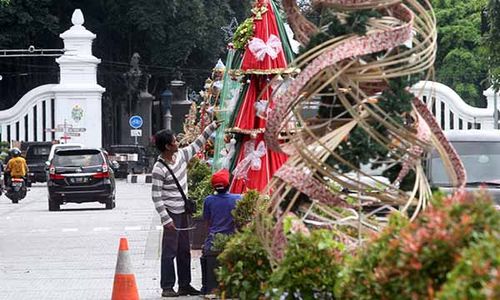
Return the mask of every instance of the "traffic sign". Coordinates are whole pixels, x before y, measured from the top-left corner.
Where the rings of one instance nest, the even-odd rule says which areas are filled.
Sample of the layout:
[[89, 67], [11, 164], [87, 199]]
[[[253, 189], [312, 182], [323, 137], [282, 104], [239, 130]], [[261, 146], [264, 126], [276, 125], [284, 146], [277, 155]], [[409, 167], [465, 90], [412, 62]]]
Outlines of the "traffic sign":
[[62, 128], [58, 128], [54, 129], [50, 128], [46, 128], [45, 131], [48, 132], [62, 132], [65, 130]]
[[63, 128], [72, 128], [73, 126], [73, 125], [65, 123], [66, 124], [59, 124], [58, 123], [57, 128], [65, 129]]
[[86, 132], [86, 128], [67, 128], [67, 132], [71, 133], [80, 132]]
[[81, 134], [77, 132], [68, 132], [67, 135], [72, 136], [80, 136]]
[[142, 130], [140, 129], [132, 129], [130, 132], [131, 136], [134, 137], [141, 137], [142, 135]]
[[143, 124], [143, 120], [142, 117], [135, 115], [129, 118], [129, 124], [132, 128], [137, 129], [141, 128]]

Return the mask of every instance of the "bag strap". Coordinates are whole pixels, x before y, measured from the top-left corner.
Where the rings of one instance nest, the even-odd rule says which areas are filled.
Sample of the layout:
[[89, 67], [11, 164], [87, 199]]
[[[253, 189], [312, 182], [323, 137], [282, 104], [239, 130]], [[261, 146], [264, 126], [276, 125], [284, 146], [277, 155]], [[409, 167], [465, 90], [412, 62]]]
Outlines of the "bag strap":
[[173, 179], [183, 198], [185, 204], [186, 206], [187, 198], [178, 180], [173, 172], [167, 164], [163, 160], [159, 159], [156, 161], [159, 162], [163, 164], [168, 170], [172, 176]]

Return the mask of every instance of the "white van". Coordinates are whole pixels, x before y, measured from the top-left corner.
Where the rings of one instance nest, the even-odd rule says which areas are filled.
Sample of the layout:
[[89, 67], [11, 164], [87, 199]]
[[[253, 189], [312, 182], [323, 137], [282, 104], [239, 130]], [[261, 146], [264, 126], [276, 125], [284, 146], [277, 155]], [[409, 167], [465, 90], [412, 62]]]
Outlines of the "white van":
[[84, 147], [83, 144], [75, 143], [69, 143], [67, 144], [53, 144], [50, 151], [48, 158], [47, 165], [50, 164], [51, 161], [54, 156], [54, 155], [57, 150], [65, 149], [80, 149]]
[[[490, 194], [497, 205], [500, 205], [500, 130], [462, 130], [452, 131], [444, 131], [447, 138], [454, 147], [463, 163], [466, 171], [467, 179], [465, 190], [469, 192], [477, 191], [483, 186]], [[427, 174], [430, 182], [433, 187], [438, 187], [446, 193], [452, 193], [456, 188], [451, 183], [443, 163], [436, 151], [433, 151], [427, 163]]]

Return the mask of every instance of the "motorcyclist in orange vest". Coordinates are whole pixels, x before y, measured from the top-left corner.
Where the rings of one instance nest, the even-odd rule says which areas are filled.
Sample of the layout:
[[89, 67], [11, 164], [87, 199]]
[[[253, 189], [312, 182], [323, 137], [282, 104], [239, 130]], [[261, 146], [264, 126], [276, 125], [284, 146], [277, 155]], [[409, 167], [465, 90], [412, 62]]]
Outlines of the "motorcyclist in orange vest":
[[9, 172], [11, 178], [25, 178], [27, 174], [28, 170], [28, 167], [26, 161], [21, 155], [21, 151], [17, 148], [12, 148], [10, 151], [12, 157], [8, 162], [6, 168], [6, 172]]

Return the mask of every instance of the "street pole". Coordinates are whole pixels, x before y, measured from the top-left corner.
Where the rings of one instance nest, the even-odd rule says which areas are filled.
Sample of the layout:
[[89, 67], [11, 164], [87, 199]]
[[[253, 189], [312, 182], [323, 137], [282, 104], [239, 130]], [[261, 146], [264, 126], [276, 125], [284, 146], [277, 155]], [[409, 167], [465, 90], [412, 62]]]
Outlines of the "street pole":
[[493, 104], [494, 108], [494, 128], [497, 129], [498, 129], [498, 114], [497, 97], [497, 92], [494, 88], [493, 92], [494, 92]]
[[166, 129], [171, 130], [171, 125], [172, 115], [169, 108], [168, 110], [167, 108], [165, 115], [165, 127]]

